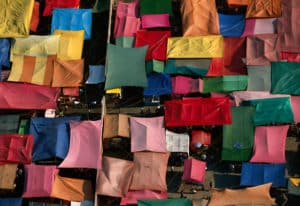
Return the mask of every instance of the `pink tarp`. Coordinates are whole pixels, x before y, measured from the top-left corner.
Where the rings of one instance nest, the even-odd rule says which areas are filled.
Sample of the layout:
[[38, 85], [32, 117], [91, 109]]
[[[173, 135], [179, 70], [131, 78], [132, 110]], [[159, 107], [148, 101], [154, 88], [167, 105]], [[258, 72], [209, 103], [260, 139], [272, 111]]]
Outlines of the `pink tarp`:
[[121, 201], [120, 205], [126, 205], [137, 204], [137, 201], [140, 200], [160, 199], [166, 199], [168, 198], [168, 194], [167, 192], [163, 192], [150, 190], [134, 190], [136, 191], [130, 190], [132, 191], [128, 191], [125, 197], [122, 198]]
[[25, 165], [25, 187], [24, 192], [22, 196], [23, 198], [44, 197], [49, 197], [51, 193], [55, 175], [58, 171], [56, 166], [40, 165], [36, 165], [33, 164], [29, 165]]
[[167, 152], [166, 147], [166, 140], [164, 124], [164, 119], [161, 115], [160, 117], [151, 117], [147, 118], [137, 117], [130, 117], [131, 140], [131, 152], [144, 151], [163, 152]]
[[200, 79], [194, 79], [190, 77], [182, 76], [178, 75], [174, 77], [171, 77], [172, 85], [172, 93], [177, 94], [182, 94], [195, 93], [203, 91], [203, 87], [202, 80]]
[[190, 158], [192, 159], [186, 159], [184, 162], [184, 169], [183, 173], [182, 180], [190, 182], [196, 182], [203, 183], [205, 180], [206, 162], [201, 161], [196, 159]]
[[278, 19], [277, 30], [278, 28], [278, 33], [281, 34], [281, 51], [286, 52], [300, 53], [300, 46], [299, 48], [300, 40], [300, 31], [299, 22], [298, 24], [300, 17], [300, 1], [296, 0], [283, 0], [281, 1], [282, 5], [282, 16]]
[[131, 181], [133, 173], [133, 163], [134, 162], [125, 160], [109, 157], [103, 157], [102, 166], [102, 170], [99, 170], [97, 175], [97, 179], [96, 190], [97, 194], [118, 197], [124, 197], [128, 191]]
[[[52, 88], [52, 87], [36, 85], [23, 83], [0, 82], [0, 109], [57, 109], [57, 101], [59, 94], [60, 88]], [[21, 98], [25, 95], [26, 93], [26, 98]]]
[[286, 162], [285, 157], [285, 145], [287, 134], [289, 127], [289, 125], [282, 125], [278, 126], [260, 126], [256, 127], [255, 132], [254, 140], [253, 155], [250, 161], [250, 162], [263, 163], [284, 163]]
[[242, 36], [244, 37], [252, 35], [265, 34], [274, 34], [275, 32], [275, 26], [276, 18], [268, 18], [258, 19], [252, 18], [254, 19], [246, 19], [245, 27], [244, 32]]
[[280, 48], [279, 39], [277, 34], [259, 34], [261, 35], [247, 36], [246, 63], [248, 65], [258, 65], [256, 66], [270, 65], [271, 60], [272, 61], [279, 61], [280, 57]]
[[270, 94], [270, 92], [266, 91], [237, 91], [232, 93], [233, 97], [234, 95], [236, 106], [239, 106], [242, 101], [252, 100], [257, 99], [276, 98], [283, 97], [288, 97], [291, 95], [275, 94]]
[[294, 121], [295, 123], [299, 123], [300, 121], [300, 96], [291, 96], [291, 104], [294, 116]]
[[101, 169], [101, 158], [100, 145], [102, 136], [101, 125], [101, 119], [96, 121], [70, 121], [70, 145], [68, 153], [66, 157], [63, 162], [58, 166], [61, 168], [90, 168]]

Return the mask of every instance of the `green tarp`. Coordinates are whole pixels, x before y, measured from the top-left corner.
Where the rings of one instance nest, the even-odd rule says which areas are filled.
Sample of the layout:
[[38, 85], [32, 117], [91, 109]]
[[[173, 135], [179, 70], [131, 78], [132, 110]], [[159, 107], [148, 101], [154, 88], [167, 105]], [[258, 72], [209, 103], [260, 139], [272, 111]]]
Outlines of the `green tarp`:
[[172, 199], [150, 200], [138, 200], [138, 206], [192, 206], [192, 201], [190, 199], [186, 199], [186, 198], [184, 199]]
[[212, 77], [208, 77], [203, 79], [203, 93], [215, 92], [220, 93], [226, 93], [234, 91], [239, 91], [246, 90], [247, 88], [248, 80], [248, 76], [244, 75], [238, 75], [234, 76], [228, 76]]
[[254, 125], [257, 126], [261, 125], [282, 124], [286, 124], [293, 123], [294, 121], [293, 113], [291, 105], [290, 97], [281, 97], [279, 98], [273, 98], [261, 99], [242, 101], [242, 105], [250, 106], [254, 106], [256, 109], [254, 119]]
[[254, 130], [255, 128], [253, 123], [253, 119], [255, 112], [255, 107], [242, 106], [244, 107], [231, 107], [232, 119], [232, 125], [223, 125], [223, 141], [222, 156], [222, 160], [241, 161], [248, 161], [251, 157], [254, 138]]
[[247, 90], [250, 91], [270, 91], [271, 89], [271, 67], [269, 66], [247, 66], [248, 76], [248, 85]]
[[199, 68], [194, 66], [184, 65], [177, 65], [176, 60], [167, 60], [166, 63], [166, 65], [164, 69], [164, 73], [170, 74], [174, 74], [181, 75], [199, 77], [204, 76], [207, 74], [208, 70], [207, 68]]
[[283, 94], [300, 95], [300, 62], [271, 62], [271, 93], [278, 94]]
[[19, 122], [19, 115], [15, 114], [11, 114], [7, 115], [0, 115], [0, 134], [14, 134], [18, 132]]
[[167, 13], [171, 16], [173, 16], [172, 4], [172, 0], [140, 0], [140, 15], [149, 14], [162, 14]]

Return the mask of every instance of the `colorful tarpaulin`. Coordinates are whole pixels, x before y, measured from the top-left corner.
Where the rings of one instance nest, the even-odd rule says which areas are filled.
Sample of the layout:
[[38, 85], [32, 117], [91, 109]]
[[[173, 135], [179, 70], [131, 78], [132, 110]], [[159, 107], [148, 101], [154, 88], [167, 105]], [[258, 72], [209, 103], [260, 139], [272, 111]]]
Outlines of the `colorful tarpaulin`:
[[15, 163], [26, 164], [30, 164], [32, 160], [32, 155], [31, 157], [33, 146], [34, 140], [33, 135], [29, 134], [30, 135], [9, 134], [2, 134], [4, 135], [0, 135], [0, 149], [1, 153], [0, 158], [0, 163]]
[[[111, 89], [123, 86], [132, 86], [145, 87], [147, 86], [147, 82], [145, 66], [145, 59], [146, 53], [148, 46], [145, 46], [137, 48], [123, 48], [112, 44], [108, 44], [107, 53], [107, 60], [106, 64], [107, 70], [105, 86], [105, 89]], [[134, 61], [128, 61], [128, 59], [132, 59], [133, 57]]]
[[54, 63], [55, 58], [56, 60], [56, 55], [42, 56], [31, 56], [13, 55], [13, 62], [10, 74], [8, 80], [9, 81], [18, 82], [22, 82], [40, 85], [50, 86], [52, 82], [53, 77]]
[[91, 39], [92, 25], [92, 9], [85, 9], [79, 8], [81, 9], [63, 8], [55, 8], [53, 11], [51, 26], [51, 33], [53, 34], [55, 30], [64, 30], [75, 31], [84, 30], [84, 40]]
[[185, 126], [208, 125], [216, 125], [231, 124], [231, 118], [230, 103], [228, 98], [187, 98], [189, 99], [177, 100], [173, 100], [165, 101], [165, 123], [167, 127]]
[[60, 37], [58, 51], [58, 55], [57, 57], [62, 60], [78, 60], [82, 58], [83, 45], [84, 41], [84, 32], [83, 30], [77, 31], [54, 30], [53, 34]]
[[29, 35], [30, 29], [30, 22], [34, 5], [34, 0], [22, 1], [24, 0], [9, 0], [5, 1], [1, 1], [0, 4], [0, 8], [2, 8], [0, 12], [0, 20], [1, 18], [0, 27], [0, 36], [1, 38], [5, 38], [24, 37]]
[[167, 49], [167, 58], [203, 58], [222, 57], [224, 56], [224, 52], [223, 37], [220, 35], [209, 35], [208, 36], [204, 36], [182, 37], [172, 37], [168, 38]]
[[138, 117], [130, 117], [130, 121], [131, 141], [131, 152], [145, 151], [162, 152], [167, 152], [166, 143], [166, 135], [164, 125], [164, 120], [163, 116], [159, 116], [161, 117], [150, 117], [146, 118]]
[[257, 99], [245, 101], [241, 105], [248, 106], [254, 106], [256, 109], [253, 121], [255, 126], [261, 125], [276, 124], [284, 124], [293, 123], [294, 121], [293, 113], [291, 105], [290, 97], [280, 97], [276, 98]]
[[263, 163], [284, 163], [286, 162], [285, 153], [285, 149], [287, 133], [289, 128], [289, 125], [280, 125], [278, 126], [259, 126], [255, 128], [254, 143], [252, 158], [251, 157], [250, 162]]
[[69, 147], [70, 136], [69, 125], [70, 120], [80, 120], [80, 116], [69, 116], [67, 117], [47, 118], [39, 117], [35, 117], [31, 118], [30, 127], [30, 132], [34, 137], [34, 146], [32, 156], [34, 161], [43, 160], [47, 160], [53, 158], [59, 158], [64, 159], [68, 153]]
[[68, 153], [66, 157], [63, 161], [59, 166], [59, 168], [90, 168], [101, 169], [102, 165], [101, 166], [102, 156], [100, 150], [101, 146], [102, 132], [102, 124], [101, 120], [97, 120], [93, 121], [89, 120], [83, 121], [69, 121], [70, 127], [70, 145]]
[[212, 193], [210, 201], [209, 206], [230, 205], [276, 205], [275, 200], [275, 198], [272, 198], [270, 194], [270, 190], [272, 185], [271, 183], [266, 183], [268, 184], [264, 184], [253, 187], [248, 187], [244, 189], [233, 189], [217, 190], [213, 190]]
[[51, 193], [55, 175], [58, 171], [55, 166], [39, 165], [30, 164], [32, 165], [25, 165], [25, 185], [24, 192], [22, 196], [23, 198], [44, 197], [49, 197]]
[[271, 93], [278, 94], [283, 94], [300, 95], [300, 82], [298, 81], [300, 76], [300, 63], [298, 62], [272, 62], [271, 65], [271, 84], [272, 82], [271, 89]]
[[[34, 85], [30, 84], [22, 84], [7, 82], [0, 82], [0, 108], [3, 109], [53, 109], [57, 108], [57, 101], [59, 93], [59, 88], [53, 88], [45, 86]], [[21, 98], [25, 95], [26, 93], [26, 98]]]
[[251, 157], [254, 138], [254, 130], [253, 119], [255, 112], [255, 107], [231, 107], [232, 120], [232, 124], [223, 126], [223, 139], [222, 158], [223, 160], [242, 161], [248, 161]]
[[161, 191], [167, 191], [166, 175], [167, 169], [167, 165], [170, 153], [145, 152], [134, 152], [134, 163], [133, 178], [130, 187], [131, 190], [141, 190], [145, 189]]
[[134, 165], [132, 161], [130, 161], [109, 157], [103, 157], [102, 164], [102, 169], [98, 171], [97, 177], [97, 181], [96, 190], [97, 194], [118, 197], [123, 197], [127, 194], [132, 179], [133, 171], [133, 167]]
[[248, 76], [244, 75], [233, 75], [235, 76], [230, 76], [212, 77], [208, 77], [203, 79], [203, 93], [208, 93], [212, 92], [221, 93], [228, 93], [234, 91], [246, 90], [247, 88], [248, 80]]
[[[185, 0], [187, 1], [182, 1], [181, 4], [180, 10], [182, 22], [183, 36], [197, 36], [206, 35], [219, 34], [219, 23], [217, 9], [215, 0], [209, 0], [211, 1], [203, 0]], [[201, 19], [201, 21], [198, 20]]]
[[182, 180], [185, 181], [190, 182], [194, 182], [203, 183], [205, 180], [206, 162], [201, 161], [196, 159], [190, 158], [191, 159], [186, 159], [184, 162], [184, 166]]
[[162, 206], [160, 205], [169, 206], [192, 206], [192, 201], [189, 199], [185, 198], [181, 199], [175, 198], [174, 199], [170, 199], [156, 200], [138, 200], [138, 206]]
[[273, 186], [284, 187], [286, 186], [285, 173], [285, 164], [268, 164], [252, 163], [248, 163], [244, 162], [242, 165], [241, 178], [241, 183], [239, 183], [243, 186], [250, 186], [259, 185], [267, 183], [272, 183]]

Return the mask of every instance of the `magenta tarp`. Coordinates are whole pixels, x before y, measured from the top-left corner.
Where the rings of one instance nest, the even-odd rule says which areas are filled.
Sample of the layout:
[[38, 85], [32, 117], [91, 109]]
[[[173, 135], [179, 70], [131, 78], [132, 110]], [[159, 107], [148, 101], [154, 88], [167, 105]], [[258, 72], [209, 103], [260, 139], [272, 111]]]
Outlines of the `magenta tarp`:
[[25, 165], [25, 187], [24, 192], [22, 196], [23, 198], [44, 197], [50, 197], [51, 192], [55, 174], [58, 172], [57, 167], [54, 165], [36, 165], [33, 164], [29, 165]]
[[0, 109], [37, 109], [41, 110], [46, 109], [57, 109], [57, 101], [59, 94], [60, 88], [54, 88], [46, 86], [35, 85], [31, 84], [22, 83], [0, 82]]
[[90, 168], [101, 169], [102, 165], [101, 164], [102, 157], [101, 159], [100, 145], [102, 136], [101, 120], [94, 121], [90, 121], [86, 120], [87, 121], [70, 121], [70, 145], [68, 153], [66, 157], [63, 162], [58, 166], [61, 168]]
[[209, 125], [217, 125], [230, 124], [232, 120], [231, 121], [231, 116], [230, 103], [229, 98], [189, 98], [181, 100], [175, 100], [165, 101], [165, 124], [170, 127], [183, 126]]

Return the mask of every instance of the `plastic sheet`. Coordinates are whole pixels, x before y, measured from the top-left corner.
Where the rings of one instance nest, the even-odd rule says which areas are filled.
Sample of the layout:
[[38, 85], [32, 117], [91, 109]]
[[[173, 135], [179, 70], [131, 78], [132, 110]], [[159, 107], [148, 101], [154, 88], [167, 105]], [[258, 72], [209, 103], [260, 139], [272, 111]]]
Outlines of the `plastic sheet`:
[[163, 61], [166, 60], [166, 56], [167, 42], [169, 37], [171, 37], [171, 32], [169, 31], [156, 31], [139, 30], [136, 34], [135, 43], [135, 47], [139, 47], [148, 45], [147, 53], [145, 59], [146, 60], [153, 60], [151, 59], [159, 60]]
[[143, 29], [156, 28], [161, 28], [159, 27], [166, 28], [170, 27], [169, 14], [165, 13], [166, 14], [146, 14], [141, 16], [141, 24]]
[[29, 134], [30, 135], [9, 134], [2, 134], [4, 135], [0, 135], [0, 149], [1, 153], [0, 158], [0, 163], [11, 163], [30, 164], [32, 160], [32, 159], [31, 155], [33, 146], [33, 142], [34, 140], [33, 135]]
[[82, 54], [84, 39], [84, 32], [83, 30], [77, 31], [54, 30], [54, 35], [59, 35], [60, 37], [58, 53], [58, 58], [62, 60], [78, 60], [82, 58]]
[[85, 9], [59, 8], [55, 8], [53, 11], [51, 26], [51, 33], [53, 34], [55, 30], [62, 30], [75, 31], [84, 30], [84, 40], [91, 39], [92, 27], [92, 9]]
[[24, 37], [29, 35], [30, 31], [30, 22], [34, 5], [34, 0], [22, 1], [24, 0], [9, 0], [5, 1], [1, 1], [0, 4], [0, 8], [2, 8], [0, 14], [1, 23], [0, 24], [0, 38], [5, 38]]
[[206, 162], [201, 161], [196, 159], [191, 158], [189, 159], [184, 160], [184, 166], [182, 180], [185, 181], [190, 182], [194, 182], [203, 183], [205, 180]]
[[219, 34], [219, 23], [217, 9], [215, 0], [187, 0], [181, 2], [181, 8], [180, 8], [182, 24], [183, 34], [183, 36], [195, 36], [208, 35]]
[[149, 199], [147, 200], [154, 199], [167, 199], [168, 197], [168, 196], [167, 192], [163, 192], [148, 190], [136, 190], [134, 191], [128, 191], [125, 197], [122, 198], [121, 201], [120, 205], [124, 205], [137, 204], [137, 201], [141, 199]]
[[148, 83], [148, 87], [144, 88], [144, 94], [145, 96], [158, 95], [162, 95], [171, 94], [172, 92], [172, 88], [171, 79], [169, 74], [159, 73], [152, 73], [147, 76]]
[[54, 60], [54, 67], [53, 76], [52, 87], [78, 87], [82, 85], [84, 74], [84, 61], [83, 59], [79, 60], [61, 60], [58, 59]]
[[300, 95], [300, 84], [299, 80], [300, 76], [300, 63], [296, 62], [272, 62], [271, 65], [271, 93], [276, 94], [283, 94]]
[[277, 30], [278, 33], [281, 34], [280, 39], [281, 47], [281, 51], [284, 52], [300, 53], [300, 46], [299, 48], [300, 40], [300, 28], [298, 24], [297, 25], [298, 20], [300, 17], [300, 2], [296, 0], [281, 0], [282, 6], [282, 17], [278, 19]]
[[245, 18], [244, 14], [233, 15], [227, 14], [218, 13], [219, 20], [219, 24], [220, 34], [224, 36], [233, 37], [240, 37], [243, 33], [245, 25]]
[[133, 171], [133, 162], [131, 161], [108, 157], [103, 157], [102, 164], [102, 170], [99, 170], [97, 176], [96, 189], [96, 193], [100, 195], [104, 195], [116, 197], [124, 197], [127, 193], [132, 179]]
[[224, 53], [224, 50], [223, 37], [219, 35], [211, 35], [207, 36], [203, 36], [185, 37], [172, 37], [168, 38], [167, 49], [167, 58], [206, 58], [219, 57], [223, 57]]
[[164, 125], [164, 119], [161, 115], [161, 117], [145, 117], [147, 118], [139, 117], [130, 117], [130, 121], [131, 141], [131, 152], [145, 151], [162, 152], [167, 152], [166, 145], [166, 135]]
[[166, 139], [167, 151], [170, 152], [184, 152], [188, 154], [189, 154], [189, 141], [190, 141], [188, 133], [177, 133], [167, 130], [166, 131]]
[[252, 158], [251, 157], [250, 162], [261, 163], [284, 163], [286, 162], [285, 155], [285, 147], [287, 134], [289, 127], [289, 125], [280, 125], [278, 126], [260, 126], [255, 128], [254, 143]]
[[80, 116], [70, 116], [68, 117], [51, 118], [35, 117], [31, 118], [30, 127], [30, 132], [34, 137], [34, 146], [33, 150], [32, 157], [34, 161], [45, 160], [58, 157], [59, 158], [64, 159], [68, 153], [69, 145], [70, 132], [69, 131], [69, 124], [71, 120], [80, 120]]
[[[105, 89], [111, 89], [123, 86], [130, 86], [147, 87], [147, 82], [145, 66], [145, 60], [146, 52], [148, 47], [146, 46], [141, 47], [137, 48], [125, 48], [119, 47], [108, 43], [107, 54], [107, 60], [106, 64], [107, 68], [107, 72], [105, 85]], [[128, 59], [134, 59], [134, 61], [128, 61]]]
[[271, 67], [269, 66], [247, 66], [248, 76], [248, 83], [247, 90], [250, 91], [270, 91], [271, 89]]
[[[53, 109], [57, 108], [57, 101], [59, 93], [59, 88], [53, 88], [45, 86], [34, 85], [30, 84], [22, 84], [7, 82], [0, 82], [0, 108], [3, 109]], [[25, 95], [26, 93], [26, 98], [19, 98]]]
[[230, 103], [228, 98], [189, 98], [189, 99], [165, 101], [165, 123], [167, 127], [187, 126], [216, 125], [231, 124], [231, 118]]
[[59, 166], [59, 168], [88, 168], [101, 169], [102, 165], [101, 166], [102, 156], [100, 150], [101, 146], [102, 132], [101, 120], [92, 121], [90, 120], [86, 120], [84, 121], [72, 121], [68, 124], [70, 124], [70, 145], [68, 153], [66, 157], [63, 161]]
[[58, 171], [55, 166], [40, 165], [36, 165], [30, 164], [32, 165], [25, 165], [25, 180], [26, 178], [24, 190], [22, 197], [24, 198], [45, 197], [49, 197], [51, 193], [55, 175]]
[[251, 157], [254, 138], [254, 128], [253, 119], [255, 112], [255, 107], [231, 107], [232, 121], [232, 125], [223, 125], [223, 139], [222, 156], [222, 160], [241, 161], [248, 161]]
[[263, 65], [269, 66], [271, 61], [279, 61], [280, 57], [280, 46], [279, 39], [277, 35], [278, 34], [262, 34], [258, 35], [248, 36], [247, 39], [246, 64], [248, 65], [265, 66]]
[[242, 189], [228, 189], [217, 191], [219, 190], [213, 190], [209, 206], [226, 205], [267, 205], [271, 206], [272, 205], [276, 205], [275, 198], [272, 198], [270, 194], [270, 190], [272, 185], [271, 183], [266, 183], [268, 184], [259, 185], [255, 187], [250, 187]]
[[250, 186], [259, 185], [267, 183], [272, 183], [272, 186], [284, 187], [286, 186], [285, 173], [285, 164], [270, 164], [250, 163], [245, 162], [242, 164], [241, 181], [240, 185], [245, 186]]
[[264, 18], [277, 17], [281, 17], [282, 13], [281, 8], [281, 0], [250, 0], [248, 4], [246, 14], [246, 18]]
[[43, 16], [51, 16], [54, 8], [78, 8], [80, 4], [80, 0], [46, 0], [45, 3], [45, 7], [43, 12]]
[[246, 39], [244, 38], [232, 37], [225, 37], [224, 40], [224, 57], [222, 58], [213, 58], [209, 67], [209, 72], [208, 70], [207, 76], [213, 76], [234, 75], [243, 75], [247, 74], [247, 71], [246, 66], [243, 60], [246, 56]]
[[241, 104], [247, 106], [254, 106], [257, 108], [256, 109], [253, 121], [256, 127], [257, 126], [261, 125], [278, 124], [284, 124], [293, 123], [294, 119], [291, 104], [290, 97], [280, 97], [278, 98], [257, 99], [245, 101]]
[[130, 186], [130, 190], [145, 190], [143, 189], [162, 191], [167, 191], [166, 177], [168, 158], [169, 160], [169, 153], [147, 152], [134, 152], [134, 165], [133, 178]]
[[54, 61], [57, 57], [56, 55], [42, 56], [28, 56], [14, 55], [13, 58], [14, 59], [9, 77], [8, 76], [8, 81], [18, 82], [22, 82], [40, 85], [49, 86], [51, 85], [53, 78], [53, 73], [54, 67], [53, 65]]

